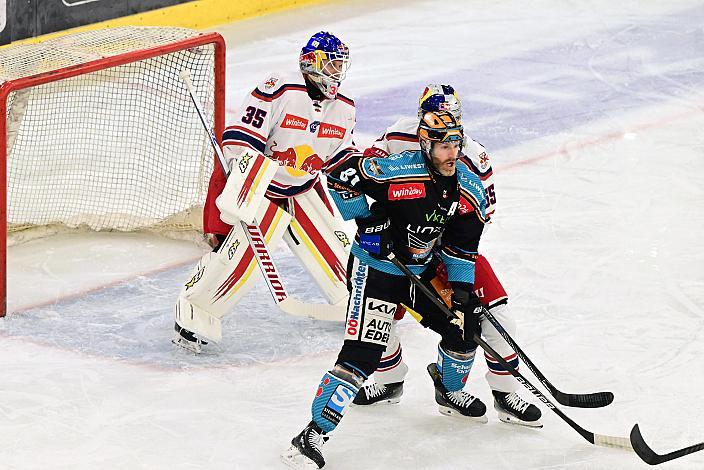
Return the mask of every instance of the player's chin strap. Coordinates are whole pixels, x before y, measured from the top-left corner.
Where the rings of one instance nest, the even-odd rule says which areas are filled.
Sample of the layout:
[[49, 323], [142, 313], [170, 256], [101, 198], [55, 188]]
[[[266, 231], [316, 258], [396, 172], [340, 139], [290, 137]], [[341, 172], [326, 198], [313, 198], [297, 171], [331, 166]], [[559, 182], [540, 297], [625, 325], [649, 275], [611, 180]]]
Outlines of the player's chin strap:
[[[296, 316], [308, 317], [319, 320], [344, 321], [346, 314], [346, 305], [315, 304], [305, 303], [290, 296], [287, 291], [271, 256], [260, 228], [255, 224], [249, 224], [244, 221], [240, 220], [249, 243], [252, 248], [257, 262], [271, 294], [278, 307], [286, 313]], [[185, 84], [201, 122], [209, 136], [211, 144], [217, 156], [226, 178], [230, 176], [230, 168], [216, 139], [213, 131], [206, 122], [200, 101], [197, 97], [188, 71], [184, 70], [179, 74]]]

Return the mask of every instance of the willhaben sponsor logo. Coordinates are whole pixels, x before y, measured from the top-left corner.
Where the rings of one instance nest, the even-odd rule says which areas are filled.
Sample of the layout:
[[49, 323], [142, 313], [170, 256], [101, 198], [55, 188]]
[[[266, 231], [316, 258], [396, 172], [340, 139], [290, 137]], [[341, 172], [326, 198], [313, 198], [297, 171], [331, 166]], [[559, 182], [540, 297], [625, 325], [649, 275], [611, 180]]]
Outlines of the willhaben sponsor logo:
[[306, 130], [308, 126], [308, 120], [304, 118], [294, 115], [287, 113], [281, 123], [280, 127], [285, 128], [301, 130]]
[[331, 124], [326, 123], [322, 122], [320, 125], [317, 136], [321, 138], [335, 138], [342, 139], [346, 133], [346, 129], [342, 127]]
[[409, 183], [405, 184], [390, 184], [388, 191], [388, 200], [400, 200], [422, 198], [426, 196], [425, 187], [423, 183]]

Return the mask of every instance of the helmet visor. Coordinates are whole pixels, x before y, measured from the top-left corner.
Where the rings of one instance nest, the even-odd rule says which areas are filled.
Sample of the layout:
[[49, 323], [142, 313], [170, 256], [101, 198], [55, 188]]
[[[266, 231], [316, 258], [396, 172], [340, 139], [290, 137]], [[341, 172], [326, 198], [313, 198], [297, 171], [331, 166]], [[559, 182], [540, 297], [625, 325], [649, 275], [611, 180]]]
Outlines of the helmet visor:
[[463, 139], [463, 130], [461, 127], [453, 128], [439, 129], [441, 130], [429, 128], [425, 126], [421, 126], [427, 136], [428, 140], [436, 142], [461, 142]]

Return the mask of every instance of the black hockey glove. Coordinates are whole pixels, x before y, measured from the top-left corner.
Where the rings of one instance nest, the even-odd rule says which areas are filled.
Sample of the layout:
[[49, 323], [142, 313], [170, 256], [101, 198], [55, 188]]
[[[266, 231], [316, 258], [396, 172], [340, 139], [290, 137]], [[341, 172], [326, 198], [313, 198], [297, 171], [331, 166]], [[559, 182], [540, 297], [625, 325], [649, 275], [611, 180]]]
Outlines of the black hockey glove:
[[481, 337], [481, 322], [483, 313], [483, 309], [480, 300], [472, 291], [468, 291], [461, 289], [455, 289], [451, 299], [453, 313], [454, 312], [459, 318], [450, 322], [457, 325], [463, 333], [463, 338], [467, 341], [471, 340], [475, 334]]
[[376, 258], [385, 259], [392, 251], [392, 245], [390, 225], [390, 221], [386, 214], [383, 210], [374, 210], [371, 216], [355, 219], [358, 227], [359, 239], [359, 246]]

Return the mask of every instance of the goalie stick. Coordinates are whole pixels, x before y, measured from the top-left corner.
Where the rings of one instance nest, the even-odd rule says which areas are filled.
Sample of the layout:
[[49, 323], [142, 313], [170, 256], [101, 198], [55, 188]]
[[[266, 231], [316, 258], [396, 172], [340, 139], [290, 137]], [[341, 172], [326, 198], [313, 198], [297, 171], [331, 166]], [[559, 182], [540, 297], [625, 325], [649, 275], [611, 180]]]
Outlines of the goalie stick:
[[527, 356], [492, 313], [485, 307], [483, 307], [483, 313], [505, 340], [513, 349], [528, 368], [558, 402], [565, 406], [585, 408], [595, 408], [607, 406], [613, 402], [615, 396], [610, 392], [599, 392], [584, 394], [573, 394], [565, 393], [559, 390], [550, 382]]
[[[260, 228], [255, 224], [250, 224], [240, 221], [242, 225], [250, 246], [271, 294], [278, 307], [287, 314], [320, 320], [337, 321], [343, 321], [346, 315], [346, 308], [338, 305], [324, 304], [313, 304], [305, 303], [289, 295], [287, 291], [271, 256]], [[197, 97], [189, 72], [185, 70], [179, 74], [184, 82], [201, 122], [209, 137], [212, 145], [225, 176], [229, 177], [230, 169], [212, 129], [207, 124], [200, 101]]]
[[[584, 429], [553, 404], [543, 393], [534, 386], [519, 372], [479, 336], [475, 334], [472, 339], [488, 353], [493, 359], [501, 364], [520, 383], [534, 395], [547, 407], [554, 412], [564, 421], [590, 443], [599, 446], [632, 450], [631, 442], [627, 438], [598, 434]], [[451, 320], [457, 319], [456, 315], [404, 265], [391, 253], [387, 258], [406, 275], [415, 286], [419, 289]]]

